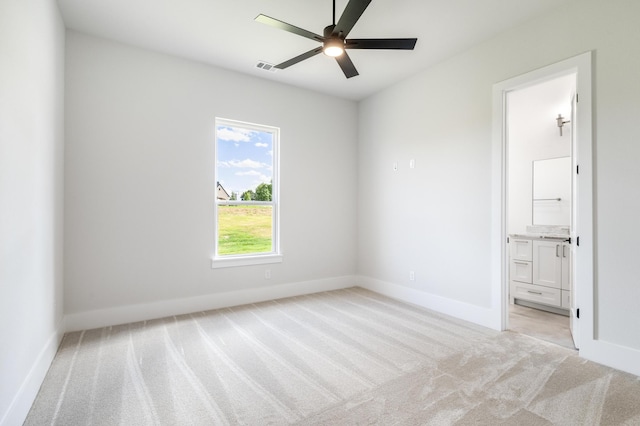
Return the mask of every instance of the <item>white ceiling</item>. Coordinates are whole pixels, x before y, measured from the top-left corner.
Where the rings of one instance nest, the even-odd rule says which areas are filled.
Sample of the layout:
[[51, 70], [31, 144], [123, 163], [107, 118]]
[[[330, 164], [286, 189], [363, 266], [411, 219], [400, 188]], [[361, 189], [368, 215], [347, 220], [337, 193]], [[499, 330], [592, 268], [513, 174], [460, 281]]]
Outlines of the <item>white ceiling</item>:
[[[332, 22], [332, 0], [57, 0], [67, 28], [116, 41], [221, 67], [243, 73], [301, 87], [352, 100], [360, 100], [398, 81], [492, 37], [509, 28], [551, 11], [569, 0], [373, 0], [347, 38], [371, 38], [418, 37], [415, 51], [349, 50], [350, 55], [360, 75], [347, 80], [335, 60], [321, 54], [286, 69], [271, 73], [255, 68], [258, 60], [277, 64], [319, 46], [317, 42], [253, 21], [261, 13], [319, 34]], [[337, 19], [345, 8], [348, 0], [336, 0]]]

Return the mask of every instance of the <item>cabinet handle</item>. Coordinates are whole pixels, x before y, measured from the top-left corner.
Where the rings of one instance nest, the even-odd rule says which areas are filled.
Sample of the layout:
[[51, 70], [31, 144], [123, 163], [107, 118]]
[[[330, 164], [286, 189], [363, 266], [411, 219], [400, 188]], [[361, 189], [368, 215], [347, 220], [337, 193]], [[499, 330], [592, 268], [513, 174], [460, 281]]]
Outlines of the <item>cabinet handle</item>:
[[528, 262], [523, 262], [515, 261], [512, 263], [523, 265], [527, 265], [530, 263]]
[[560, 257], [559, 253], [559, 249], [560, 245], [557, 244], [556, 247], [556, 257]]
[[529, 290], [526, 291], [529, 293], [538, 295], [542, 295], [542, 292], [533, 291]]
[[565, 245], [563, 245], [562, 253], [564, 258], [568, 257], [566, 256], [566, 252], [567, 246]]

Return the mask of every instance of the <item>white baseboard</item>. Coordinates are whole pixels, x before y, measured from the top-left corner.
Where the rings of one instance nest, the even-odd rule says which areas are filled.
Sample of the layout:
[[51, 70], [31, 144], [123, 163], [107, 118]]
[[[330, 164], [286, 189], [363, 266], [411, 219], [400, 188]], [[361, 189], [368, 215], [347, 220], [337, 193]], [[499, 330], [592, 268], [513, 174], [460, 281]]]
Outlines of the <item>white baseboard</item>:
[[63, 324], [61, 321], [43, 347], [11, 403], [5, 413], [0, 413], [0, 426], [11, 426], [23, 424], [38, 393], [64, 335]]
[[640, 377], [640, 350], [616, 344], [601, 340], [593, 340], [586, 345], [580, 347], [579, 354], [582, 357], [591, 361], [611, 367]]
[[65, 314], [65, 328], [66, 332], [83, 330], [128, 323], [196, 312], [259, 302], [301, 295], [352, 287], [356, 285], [355, 276], [344, 276], [324, 279], [292, 283], [220, 293], [215, 293], [194, 297], [167, 300], [75, 313]]
[[496, 313], [491, 309], [469, 304], [420, 291], [416, 289], [363, 276], [358, 276], [356, 283], [361, 287], [404, 302], [410, 303], [444, 314], [490, 328], [500, 331], [500, 324], [496, 324]]

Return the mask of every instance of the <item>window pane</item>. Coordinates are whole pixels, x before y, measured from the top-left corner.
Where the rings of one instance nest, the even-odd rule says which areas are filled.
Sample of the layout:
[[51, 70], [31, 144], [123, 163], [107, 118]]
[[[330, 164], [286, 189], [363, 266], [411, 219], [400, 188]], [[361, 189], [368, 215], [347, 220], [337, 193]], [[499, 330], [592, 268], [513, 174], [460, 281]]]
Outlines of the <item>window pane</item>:
[[267, 200], [265, 191], [260, 192], [259, 189], [272, 184], [273, 176], [273, 134], [266, 131], [260, 131], [230, 126], [218, 125], [217, 130], [217, 175], [218, 183], [222, 185], [232, 199], [245, 200], [271, 201], [271, 193], [269, 189]]
[[266, 205], [243, 205], [218, 205], [218, 255], [261, 253], [269, 253], [273, 251], [272, 240], [272, 206]]

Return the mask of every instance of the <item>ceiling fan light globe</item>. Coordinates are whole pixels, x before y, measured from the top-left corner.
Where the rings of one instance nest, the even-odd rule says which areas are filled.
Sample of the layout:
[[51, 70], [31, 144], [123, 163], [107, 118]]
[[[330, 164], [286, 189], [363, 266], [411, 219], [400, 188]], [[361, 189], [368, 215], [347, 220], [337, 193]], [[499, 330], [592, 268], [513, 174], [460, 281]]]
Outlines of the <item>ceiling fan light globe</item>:
[[344, 52], [344, 48], [340, 46], [326, 46], [323, 51], [325, 55], [332, 57], [337, 57], [343, 54]]
[[[328, 56], [333, 57], [338, 57], [344, 53], [344, 41], [341, 39], [336, 37], [332, 37], [325, 40], [323, 44], [323, 53]], [[327, 29], [332, 28], [328, 27]]]

